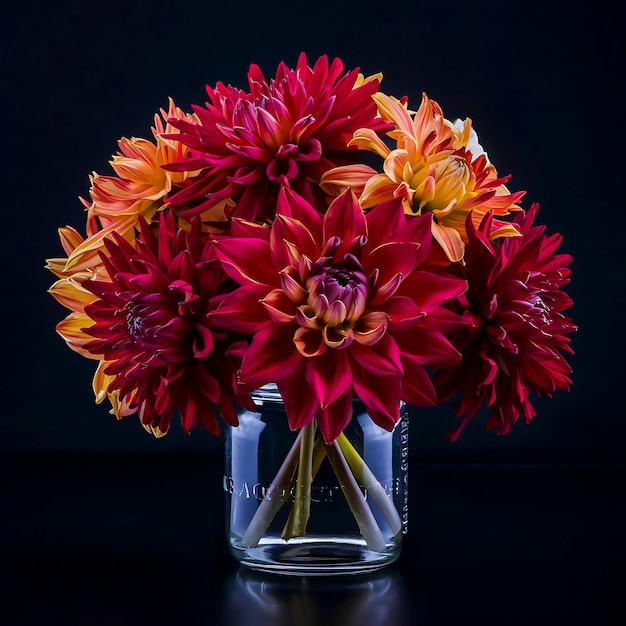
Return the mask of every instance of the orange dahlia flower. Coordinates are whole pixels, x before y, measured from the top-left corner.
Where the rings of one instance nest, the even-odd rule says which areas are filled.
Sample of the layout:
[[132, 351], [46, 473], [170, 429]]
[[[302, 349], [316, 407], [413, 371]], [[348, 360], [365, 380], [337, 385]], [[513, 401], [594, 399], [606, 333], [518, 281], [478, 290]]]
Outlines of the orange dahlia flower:
[[90, 177], [91, 186], [89, 191], [90, 201], [80, 198], [87, 210], [87, 238], [73, 250], [67, 261], [66, 270], [87, 268], [99, 264], [98, 252], [104, 249], [103, 241], [114, 232], [122, 235], [132, 242], [140, 215], [150, 224], [158, 212], [166, 207], [172, 190], [179, 188], [192, 171], [173, 172], [164, 169], [164, 165], [186, 158], [188, 148], [171, 136], [177, 132], [169, 121], [164, 125], [163, 120], [180, 119], [192, 120], [192, 116], [185, 114], [170, 98], [168, 111], [162, 109], [155, 115], [152, 131], [155, 142], [142, 138], [121, 138], [118, 142], [119, 152], [109, 161], [116, 175], [104, 176], [93, 173]]
[[[495, 215], [501, 216], [520, 209], [517, 203], [525, 192], [510, 193], [504, 184], [509, 177], [500, 177], [480, 146], [469, 119], [454, 124], [445, 119], [439, 105], [424, 94], [418, 110], [413, 116], [403, 102], [379, 92], [373, 97], [384, 120], [394, 124], [394, 128], [386, 134], [397, 143], [395, 149], [390, 149], [383, 140], [367, 128], [357, 130], [348, 145], [376, 152], [384, 159], [382, 174], [366, 165], [347, 165], [329, 170], [321, 179], [321, 188], [333, 196], [349, 186], [358, 193], [361, 206], [366, 209], [391, 198], [401, 198], [406, 215], [419, 215], [430, 211], [433, 215], [432, 234], [451, 262], [462, 260], [467, 235], [464, 221], [470, 212], [475, 224], [479, 223], [486, 212], [493, 211]], [[490, 237], [515, 236], [519, 234], [512, 224], [494, 219]]]

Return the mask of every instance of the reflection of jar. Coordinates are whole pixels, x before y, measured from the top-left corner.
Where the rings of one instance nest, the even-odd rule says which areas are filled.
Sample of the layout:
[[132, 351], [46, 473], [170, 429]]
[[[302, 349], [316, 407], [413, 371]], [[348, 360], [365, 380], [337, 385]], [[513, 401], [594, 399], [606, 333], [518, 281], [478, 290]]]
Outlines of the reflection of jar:
[[239, 626], [243, 624], [254, 624], [258, 626], [287, 626], [324, 623], [328, 626], [397, 626], [412, 623], [410, 613], [415, 610], [410, 604], [407, 587], [400, 572], [393, 568], [371, 574], [344, 578], [339, 586], [334, 578], [295, 578], [287, 579], [263, 575], [245, 568], [241, 568], [226, 582], [224, 598], [224, 623], [228, 626]]
[[[297, 574], [353, 573], [377, 569], [394, 561], [400, 553], [402, 535], [406, 531], [408, 506], [407, 495], [408, 418], [405, 411], [392, 433], [373, 423], [358, 400], [354, 402], [354, 416], [342, 435], [330, 446], [324, 444], [320, 434], [309, 427], [309, 454], [300, 455], [306, 446], [306, 427], [296, 432], [289, 428], [283, 403], [275, 385], [266, 385], [252, 394], [260, 412], [241, 412], [239, 426], [227, 429], [224, 486], [227, 497], [227, 523], [228, 543], [232, 554], [243, 564], [258, 570]], [[307, 497], [303, 498], [298, 482], [307, 483], [307, 466], [311, 481]], [[305, 520], [304, 526], [293, 519]]]

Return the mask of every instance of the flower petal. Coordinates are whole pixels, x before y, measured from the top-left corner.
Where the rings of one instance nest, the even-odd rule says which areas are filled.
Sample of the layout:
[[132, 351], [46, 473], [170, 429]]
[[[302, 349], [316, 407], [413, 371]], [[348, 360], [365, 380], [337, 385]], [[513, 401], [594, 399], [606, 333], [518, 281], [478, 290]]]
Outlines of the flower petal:
[[317, 413], [317, 422], [326, 443], [332, 443], [348, 425], [353, 415], [353, 409], [352, 405], [353, 395], [352, 388], [326, 407], [319, 409]]
[[321, 407], [325, 408], [337, 401], [340, 396], [352, 389], [352, 374], [348, 361], [348, 357], [345, 350], [327, 350], [321, 355], [307, 360], [306, 367], [306, 377], [307, 381], [315, 393]]
[[261, 386], [270, 382], [276, 382], [288, 376], [294, 371], [303, 366], [303, 358], [297, 350], [293, 340], [294, 326], [282, 325], [270, 325], [256, 332], [248, 349], [243, 359], [240, 375], [241, 382], [250, 385]]
[[386, 376], [403, 373], [403, 369], [398, 346], [387, 332], [376, 344], [365, 346], [356, 341], [351, 344], [349, 349], [351, 358], [366, 370], [377, 375]]
[[277, 382], [278, 389], [284, 401], [288, 421], [291, 429], [294, 430], [301, 428], [310, 422], [316, 415], [319, 408], [319, 403], [316, 395], [306, 380], [304, 368], [291, 373]]

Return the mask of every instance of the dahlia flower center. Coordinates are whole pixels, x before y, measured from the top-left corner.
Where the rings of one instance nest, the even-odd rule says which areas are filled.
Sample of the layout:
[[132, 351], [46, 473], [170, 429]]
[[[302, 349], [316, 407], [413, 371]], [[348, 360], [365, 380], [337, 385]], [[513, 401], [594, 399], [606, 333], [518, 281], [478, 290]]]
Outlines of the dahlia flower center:
[[[471, 183], [471, 174], [469, 165], [465, 157], [461, 155], [451, 155], [440, 161], [436, 161], [428, 170], [428, 174], [434, 178], [434, 188], [430, 189], [425, 197], [421, 197], [417, 193], [413, 200], [414, 206], [419, 205], [423, 211], [442, 211], [459, 202], [464, 198]], [[412, 180], [411, 184], [415, 189], [419, 187], [416, 180]], [[423, 178], [423, 171], [419, 173]]]
[[212, 343], [209, 330], [200, 321], [203, 309], [202, 298], [196, 293], [191, 285], [182, 280], [177, 280], [168, 285], [167, 293], [155, 294], [144, 294], [132, 296], [116, 314], [124, 319], [129, 339], [142, 349], [171, 362], [188, 358], [190, 348], [196, 358], [210, 351]]
[[145, 318], [147, 314], [146, 307], [143, 305], [130, 301], [124, 306], [123, 310], [125, 314], [127, 328], [130, 336], [136, 339], [144, 336], [145, 329], [151, 327], [145, 324]]
[[460, 201], [465, 194], [470, 178], [470, 171], [467, 162], [463, 157], [457, 156], [452, 156], [437, 165], [435, 177], [436, 181], [436, 186], [435, 197], [429, 204], [430, 210], [445, 209], [453, 200]]
[[336, 265], [332, 264], [332, 259], [325, 261], [307, 281], [306, 286], [308, 293], [308, 303], [318, 320], [327, 326], [337, 326], [347, 323], [352, 324], [363, 314], [369, 291], [368, 280], [359, 262], [354, 256], [349, 254], [344, 259], [343, 263]]
[[320, 141], [308, 135], [311, 126], [316, 122], [316, 117], [302, 110], [299, 117], [294, 116], [285, 103], [279, 89], [275, 95], [265, 95], [252, 101], [242, 99], [238, 101], [233, 112], [233, 129], [239, 140], [230, 146], [234, 151], [259, 163], [265, 163], [266, 175], [270, 180], [285, 184], [285, 180], [292, 180], [299, 174], [298, 161], [315, 161], [322, 157], [322, 147]]

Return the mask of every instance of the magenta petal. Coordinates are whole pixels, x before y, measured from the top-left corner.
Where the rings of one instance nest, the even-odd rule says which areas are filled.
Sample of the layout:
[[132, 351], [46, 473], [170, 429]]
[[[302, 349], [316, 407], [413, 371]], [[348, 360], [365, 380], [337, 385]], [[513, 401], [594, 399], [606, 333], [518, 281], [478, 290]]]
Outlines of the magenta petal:
[[274, 289], [261, 300], [261, 304], [265, 307], [267, 313], [275, 323], [292, 323], [296, 321], [296, 307], [290, 298], [286, 295], [284, 291], [280, 289]]
[[271, 324], [256, 333], [243, 359], [240, 375], [241, 383], [260, 386], [270, 382], [276, 382], [289, 375], [295, 370], [302, 366], [302, 357], [297, 350], [293, 341], [295, 326]]
[[438, 400], [432, 383], [424, 367], [411, 361], [404, 361], [405, 374], [402, 380], [402, 399], [409, 404], [416, 406], [434, 406]]
[[260, 207], [258, 202], [265, 194], [270, 182], [264, 178], [255, 183], [249, 184], [243, 187], [244, 190], [240, 197], [234, 210], [233, 215], [248, 220], [253, 220], [257, 217]]
[[208, 357], [213, 347], [213, 338], [212, 333], [208, 327], [196, 323], [196, 330], [197, 336], [193, 343], [193, 354], [195, 359], [204, 359]]
[[321, 406], [326, 407], [334, 402], [342, 395], [352, 388], [352, 373], [349, 365], [348, 358], [345, 350], [338, 350], [328, 349], [318, 356], [306, 360], [306, 379], [316, 395]]
[[233, 183], [240, 185], [248, 185], [257, 182], [262, 179], [264, 172], [263, 168], [258, 165], [246, 165], [246, 166], [238, 168], [233, 175], [227, 177], [227, 181]]
[[364, 403], [368, 413], [376, 423], [390, 431], [399, 419], [399, 411], [401, 396], [401, 376], [379, 376], [373, 374], [353, 363], [354, 389], [357, 395]]
[[317, 160], [321, 157], [322, 153], [322, 146], [319, 140], [315, 139], [309, 139], [299, 146], [298, 153], [298, 160], [307, 161], [313, 161]]
[[353, 411], [352, 405], [353, 395], [352, 389], [350, 389], [326, 408], [320, 408], [317, 414], [317, 421], [321, 432], [326, 443], [330, 443], [334, 441], [348, 425], [352, 417]]
[[411, 329], [394, 333], [402, 354], [403, 358], [407, 358], [417, 363], [427, 365], [438, 368], [451, 366], [457, 364], [460, 360], [460, 354], [443, 334], [438, 331], [417, 326]]
[[322, 241], [322, 217], [309, 202], [291, 190], [283, 187], [278, 199], [276, 212], [299, 221], [311, 232], [314, 241], [318, 242]]
[[265, 284], [279, 287], [279, 279], [276, 271], [270, 263], [270, 244], [266, 240], [249, 238], [241, 239], [229, 239], [224, 238], [213, 240], [217, 257], [221, 260], [225, 270], [229, 276], [242, 285], [249, 283]]
[[219, 326], [246, 333], [256, 332], [270, 322], [270, 317], [260, 301], [267, 295], [268, 288], [263, 285], [249, 284], [236, 289], [223, 300], [217, 309], [209, 314], [209, 319]]
[[421, 264], [426, 258], [431, 248], [432, 239], [432, 213], [428, 212], [427, 214], [421, 216], [413, 217], [406, 219], [405, 224], [402, 230], [403, 241], [418, 242], [419, 246], [416, 251], [415, 261], [417, 265]]
[[406, 278], [398, 289], [396, 294], [406, 296], [412, 299], [423, 312], [429, 313], [446, 302], [463, 294], [467, 288], [467, 281], [452, 277], [446, 277], [429, 272], [419, 271], [414, 271]]
[[395, 199], [380, 203], [367, 212], [367, 223], [369, 238], [374, 241], [376, 246], [380, 242], [391, 240], [391, 235], [402, 227], [405, 221], [404, 212], [401, 199]]
[[272, 228], [270, 239], [271, 252], [273, 265], [280, 270], [293, 263], [290, 252], [284, 243], [289, 242], [295, 249], [297, 255], [303, 254], [311, 258], [317, 257], [319, 250], [319, 245], [315, 239], [314, 234], [300, 221], [290, 217], [278, 214]]
[[[270, 234], [270, 230], [263, 225], [247, 221], [240, 218], [233, 218], [231, 225], [231, 236], [236, 239], [241, 238], [247, 238], [264, 239], [269, 242]], [[221, 238], [217, 237], [215, 238], [219, 240]]]
[[278, 381], [277, 385], [284, 402], [288, 421], [291, 429], [298, 429], [309, 423], [315, 416], [319, 406], [317, 398], [315, 394], [306, 381], [304, 370], [301, 369]]
[[400, 351], [394, 339], [387, 333], [375, 344], [368, 346], [364, 346], [355, 341], [350, 346], [350, 356], [364, 368], [370, 372], [381, 376], [385, 376], [403, 373], [403, 369], [400, 356]]
[[368, 275], [378, 269], [379, 271], [379, 285], [385, 285], [394, 278], [398, 274], [403, 278], [409, 275], [416, 266], [416, 252], [418, 244], [411, 242], [386, 242], [372, 250], [368, 256], [363, 259], [363, 268]]
[[341, 249], [344, 253], [348, 251], [347, 248], [353, 240], [367, 234], [365, 217], [352, 191], [348, 189], [339, 196], [333, 201], [328, 209], [324, 218], [324, 235], [323, 240], [326, 241], [334, 236], [340, 237], [344, 241], [345, 250]]
[[419, 308], [411, 298], [402, 296], [393, 296], [384, 303], [383, 311], [388, 315], [388, 324], [391, 331], [396, 330], [409, 328], [423, 318], [424, 314], [423, 310]]
[[302, 356], [309, 358], [321, 355], [326, 351], [326, 345], [323, 340], [323, 335], [319, 330], [299, 327], [294, 334], [293, 340], [296, 347]]

